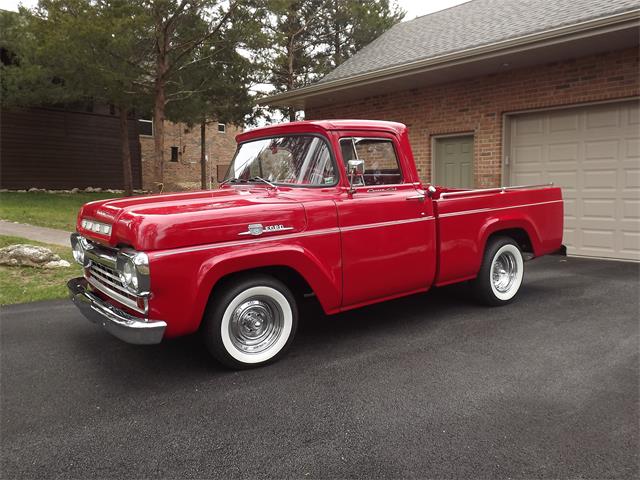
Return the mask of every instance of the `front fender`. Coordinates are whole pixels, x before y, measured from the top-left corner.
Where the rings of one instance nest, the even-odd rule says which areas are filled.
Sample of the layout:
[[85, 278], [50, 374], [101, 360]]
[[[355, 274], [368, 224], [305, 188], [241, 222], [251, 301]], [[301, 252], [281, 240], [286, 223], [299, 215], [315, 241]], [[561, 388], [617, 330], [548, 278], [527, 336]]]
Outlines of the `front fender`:
[[341, 264], [338, 233], [321, 237], [311, 237], [296, 243], [249, 243], [243, 246], [213, 246], [150, 254], [150, 264], [153, 296], [149, 303], [150, 313], [155, 318], [163, 318], [167, 323], [166, 337], [172, 337], [195, 332], [199, 327], [212, 290], [221, 279], [231, 274], [272, 266], [291, 268], [304, 278], [313, 290], [325, 312], [332, 313], [339, 309], [341, 298]]
[[300, 245], [274, 248], [266, 247], [244, 252], [233, 251], [214, 257], [203, 263], [199, 270], [200, 284], [199, 291], [206, 293], [204, 301], [208, 301], [209, 293], [221, 279], [231, 274], [266, 267], [288, 267], [300, 274], [310, 286], [325, 311], [330, 312], [340, 307], [340, 280], [340, 258], [335, 259], [330, 265], [313, 252]]

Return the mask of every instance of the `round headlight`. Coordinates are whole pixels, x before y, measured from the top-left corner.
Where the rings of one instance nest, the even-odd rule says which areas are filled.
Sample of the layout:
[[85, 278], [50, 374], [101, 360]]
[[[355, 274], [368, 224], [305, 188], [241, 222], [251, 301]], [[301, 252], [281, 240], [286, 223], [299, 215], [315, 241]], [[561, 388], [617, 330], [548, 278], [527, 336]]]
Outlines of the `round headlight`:
[[72, 251], [74, 259], [76, 262], [82, 265], [84, 264], [84, 255], [85, 251], [80, 241], [76, 241], [73, 245]]

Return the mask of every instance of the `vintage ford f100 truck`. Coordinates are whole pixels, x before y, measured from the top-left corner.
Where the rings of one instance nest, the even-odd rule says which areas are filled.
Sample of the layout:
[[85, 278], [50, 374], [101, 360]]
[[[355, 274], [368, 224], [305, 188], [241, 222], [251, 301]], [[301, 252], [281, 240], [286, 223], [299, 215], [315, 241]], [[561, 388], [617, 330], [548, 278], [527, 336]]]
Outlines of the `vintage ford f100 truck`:
[[71, 241], [75, 258], [84, 268], [84, 277], [69, 280], [70, 297], [86, 316], [123, 341], [140, 344], [159, 343], [162, 339], [200, 332], [211, 354], [230, 368], [260, 366], [281, 356], [293, 340], [299, 319], [297, 305], [302, 295], [314, 294], [327, 315], [457, 282], [471, 281], [478, 298], [488, 305], [504, 305], [513, 300], [522, 285], [525, 259], [558, 251], [562, 247], [563, 205], [561, 190], [550, 185], [467, 190], [421, 184], [410, 147], [407, 128], [403, 124], [378, 121], [334, 120], [298, 122], [262, 128], [237, 135], [238, 148], [225, 179], [217, 190], [157, 195], [90, 202], [81, 208]]

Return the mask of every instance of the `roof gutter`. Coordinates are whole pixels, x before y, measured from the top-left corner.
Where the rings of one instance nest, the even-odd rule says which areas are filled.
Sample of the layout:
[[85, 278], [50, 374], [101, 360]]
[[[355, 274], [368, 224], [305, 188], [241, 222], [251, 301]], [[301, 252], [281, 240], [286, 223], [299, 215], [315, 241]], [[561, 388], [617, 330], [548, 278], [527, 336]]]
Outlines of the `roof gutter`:
[[623, 29], [634, 25], [640, 17], [640, 8], [626, 12], [540, 32], [438, 56], [380, 69], [332, 81], [317, 83], [297, 89], [269, 96], [258, 100], [258, 104], [284, 106], [301, 103], [304, 99], [330, 92], [406, 76], [414, 74], [498, 56], [505, 54], [536, 48]]

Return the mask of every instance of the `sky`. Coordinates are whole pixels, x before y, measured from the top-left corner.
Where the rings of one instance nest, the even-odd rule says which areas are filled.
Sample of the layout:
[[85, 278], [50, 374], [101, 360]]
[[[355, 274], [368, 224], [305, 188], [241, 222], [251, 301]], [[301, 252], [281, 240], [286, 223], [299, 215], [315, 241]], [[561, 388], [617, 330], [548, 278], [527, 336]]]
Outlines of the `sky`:
[[[454, 6], [469, 0], [397, 0], [399, 4], [407, 13], [405, 20], [410, 20], [418, 16], [420, 16]], [[16, 11], [19, 4], [30, 7], [36, 4], [37, 0], [0, 0], [0, 9]]]
[[448, 8], [463, 3], [469, 0], [397, 0], [399, 5], [406, 11], [405, 21], [414, 19], [415, 17], [424, 15]]

